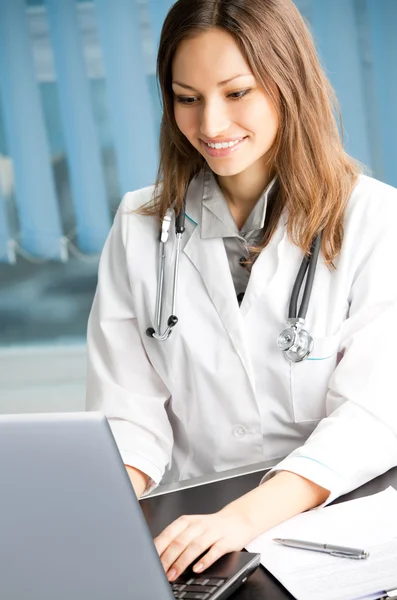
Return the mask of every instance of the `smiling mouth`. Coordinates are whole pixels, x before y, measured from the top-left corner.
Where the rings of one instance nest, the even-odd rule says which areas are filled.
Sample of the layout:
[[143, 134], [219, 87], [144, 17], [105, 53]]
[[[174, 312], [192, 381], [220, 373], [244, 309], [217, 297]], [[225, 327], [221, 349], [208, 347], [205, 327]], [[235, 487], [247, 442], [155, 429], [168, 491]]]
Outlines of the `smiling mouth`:
[[233, 153], [241, 147], [245, 142], [248, 138], [248, 136], [245, 136], [236, 140], [228, 142], [210, 143], [205, 142], [201, 139], [200, 141], [204, 147], [207, 154], [208, 154], [212, 157], [217, 158], [226, 157]]
[[210, 143], [204, 142], [207, 146], [213, 149], [222, 149], [231, 148], [233, 147], [242, 141], [242, 140], [246, 138], [244, 136], [234, 141], [226, 142]]

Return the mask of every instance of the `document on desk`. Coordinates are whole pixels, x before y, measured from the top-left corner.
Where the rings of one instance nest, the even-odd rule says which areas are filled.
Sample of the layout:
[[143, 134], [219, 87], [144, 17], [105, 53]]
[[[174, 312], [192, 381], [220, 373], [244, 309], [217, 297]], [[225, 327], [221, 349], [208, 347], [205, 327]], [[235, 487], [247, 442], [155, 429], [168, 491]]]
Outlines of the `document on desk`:
[[[247, 546], [248, 551], [261, 553], [261, 562], [297, 600], [365, 600], [374, 600], [381, 597], [385, 591], [397, 588], [397, 491], [391, 487], [384, 491], [373, 495], [310, 511], [292, 518], [260, 536]], [[369, 558], [357, 560], [332, 556], [328, 554], [283, 546], [272, 541], [273, 538], [296, 539], [360, 548], [369, 551]]]

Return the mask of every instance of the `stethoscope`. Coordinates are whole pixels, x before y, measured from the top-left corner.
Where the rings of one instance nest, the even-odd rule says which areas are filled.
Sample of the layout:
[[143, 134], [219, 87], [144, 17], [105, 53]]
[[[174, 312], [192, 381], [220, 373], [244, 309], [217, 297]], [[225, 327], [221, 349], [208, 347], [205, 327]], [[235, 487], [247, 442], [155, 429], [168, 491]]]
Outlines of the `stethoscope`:
[[[278, 337], [277, 344], [289, 361], [296, 363], [305, 360], [310, 354], [313, 348], [313, 338], [304, 328], [305, 322], [321, 245], [321, 233], [312, 242], [310, 254], [304, 257], [294, 284], [290, 300], [287, 326]], [[169, 231], [174, 210], [168, 209], [162, 221], [159, 248], [159, 256], [157, 286], [155, 316], [155, 327], [150, 327], [145, 331], [148, 336], [159, 341], [166, 341], [179, 320], [175, 314], [180, 255], [182, 238], [185, 228], [185, 198], [183, 206], [176, 218], [175, 224], [176, 238], [176, 252], [174, 266], [171, 316], [169, 316], [165, 330], [161, 333], [161, 328], [163, 305], [164, 277], [166, 256], [165, 245], [169, 238]], [[297, 306], [300, 293], [303, 283], [306, 274], [307, 274], [301, 303], [298, 311]]]
[[[308, 358], [313, 348], [313, 338], [304, 328], [306, 316], [312, 289], [316, 267], [321, 246], [321, 233], [315, 237], [312, 243], [309, 255], [305, 255], [303, 259], [294, 284], [290, 300], [287, 326], [278, 337], [277, 344], [288, 360], [294, 363], [300, 362]], [[306, 272], [307, 274], [303, 294], [300, 306], [298, 311], [297, 307], [298, 299]]]
[[166, 256], [165, 249], [165, 245], [169, 237], [169, 231], [174, 210], [170, 209], [167, 210], [163, 219], [160, 236], [157, 287], [155, 315], [155, 328], [149, 327], [146, 331], [147, 335], [159, 341], [165, 341], [170, 335], [174, 326], [178, 323], [178, 319], [175, 313], [180, 254], [182, 238], [185, 228], [185, 199], [184, 199], [182, 208], [176, 218], [175, 224], [176, 238], [176, 253], [174, 267], [171, 316], [168, 317], [166, 329], [161, 334], [161, 326], [163, 306], [164, 276]]

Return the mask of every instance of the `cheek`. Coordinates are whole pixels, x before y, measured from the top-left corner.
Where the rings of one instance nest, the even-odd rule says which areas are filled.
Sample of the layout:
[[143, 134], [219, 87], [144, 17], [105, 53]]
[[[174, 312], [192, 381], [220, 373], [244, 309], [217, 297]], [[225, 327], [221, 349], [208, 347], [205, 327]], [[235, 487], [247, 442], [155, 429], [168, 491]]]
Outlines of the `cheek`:
[[253, 133], [258, 135], [265, 143], [267, 145], [272, 143], [276, 137], [279, 125], [279, 120], [277, 112], [273, 105], [269, 103], [258, 102], [251, 105], [249, 113], [249, 121], [246, 125]]
[[192, 137], [195, 129], [195, 121], [193, 113], [194, 111], [190, 109], [186, 109], [177, 104], [174, 107], [174, 115], [176, 123], [181, 132], [185, 135], [188, 139]]

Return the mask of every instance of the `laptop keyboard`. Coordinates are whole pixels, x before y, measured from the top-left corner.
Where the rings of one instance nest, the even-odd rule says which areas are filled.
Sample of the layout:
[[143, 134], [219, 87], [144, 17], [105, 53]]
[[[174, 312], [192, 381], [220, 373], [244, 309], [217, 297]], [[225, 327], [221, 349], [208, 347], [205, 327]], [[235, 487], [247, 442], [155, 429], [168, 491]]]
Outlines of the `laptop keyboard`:
[[176, 599], [191, 600], [195, 599], [198, 600], [210, 600], [214, 593], [225, 583], [226, 579], [219, 578], [191, 577], [188, 579], [184, 579], [180, 577], [171, 585], [174, 596]]

